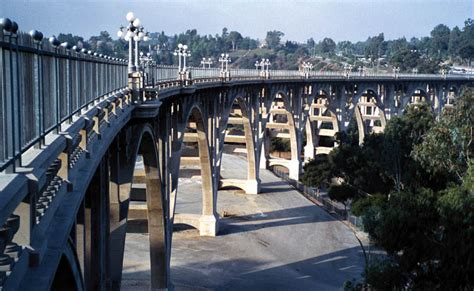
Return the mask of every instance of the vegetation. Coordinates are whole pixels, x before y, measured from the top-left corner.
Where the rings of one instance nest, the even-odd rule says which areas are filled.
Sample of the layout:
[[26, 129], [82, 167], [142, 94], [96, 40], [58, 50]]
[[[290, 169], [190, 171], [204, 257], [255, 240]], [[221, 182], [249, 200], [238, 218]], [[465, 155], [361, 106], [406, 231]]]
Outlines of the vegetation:
[[[271, 59], [272, 69], [298, 69], [299, 64], [303, 61], [311, 61], [315, 66], [315, 70], [342, 70], [345, 64], [352, 64], [355, 71], [362, 65], [377, 70], [390, 70], [394, 66], [400, 67], [401, 71], [411, 72], [415, 67], [419, 73], [429, 73], [438, 72], [441, 67], [455, 63], [462, 63], [467, 64], [474, 59], [474, 20], [468, 19], [465, 23], [463, 28], [455, 27], [451, 29], [445, 25], [441, 24], [435, 27], [429, 36], [421, 38], [386, 40], [383, 33], [370, 37], [366, 40], [353, 43], [349, 41], [341, 41], [337, 43], [330, 38], [325, 38], [317, 42], [312, 38], [308, 39], [306, 43], [299, 43], [288, 40], [283, 42], [284, 33], [280, 31], [268, 31], [264, 40], [255, 39], [241, 35], [241, 33], [223, 28], [221, 34], [209, 35], [199, 35], [196, 29], [190, 29], [183, 33], [171, 36], [162, 31], [151, 33], [151, 40], [146, 43], [141, 43], [141, 50], [148, 52], [151, 48], [152, 54], [156, 61], [162, 64], [175, 64], [176, 60], [172, 55], [177, 43], [186, 43], [192, 52], [190, 64], [198, 67], [202, 58], [213, 57], [216, 65], [218, 56], [223, 52], [229, 52], [232, 59], [231, 66], [242, 68], [254, 68], [255, 61], [265, 58]], [[107, 31], [103, 31], [97, 36], [92, 36], [89, 40], [70, 34], [59, 34], [58, 39], [62, 42], [67, 41], [103, 54], [112, 55], [123, 58], [127, 57], [128, 43], [123, 40], [114, 40]]]
[[331, 198], [345, 203], [352, 199], [352, 213], [362, 216], [364, 227], [372, 239], [386, 251], [386, 255], [368, 263], [361, 282], [353, 281], [345, 283], [345, 290], [363, 290], [368, 287], [372, 290], [472, 290], [474, 286], [472, 275], [474, 271], [474, 171], [474, 91], [465, 88], [453, 108], [446, 107], [441, 115], [436, 121], [428, 105], [419, 105], [408, 107], [405, 115], [390, 119], [383, 133], [368, 135], [360, 147], [357, 142], [357, 133], [354, 129], [338, 137], [340, 145], [325, 158], [319, 157], [309, 164], [303, 180], [307, 185], [317, 185], [336, 177], [342, 178], [344, 184], [330, 186], [329, 193]]

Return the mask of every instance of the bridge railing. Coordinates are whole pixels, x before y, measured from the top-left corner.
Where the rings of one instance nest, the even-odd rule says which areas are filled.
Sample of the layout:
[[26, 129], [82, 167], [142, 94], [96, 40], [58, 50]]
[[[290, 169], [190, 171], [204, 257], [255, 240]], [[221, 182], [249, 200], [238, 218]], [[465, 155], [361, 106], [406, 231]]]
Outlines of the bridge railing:
[[[472, 79], [474, 76], [470, 75], [438, 74], [378, 73], [366, 72], [352, 72], [348, 73], [341, 71], [318, 71], [304, 72], [296, 70], [269, 70], [267, 74], [260, 70], [252, 69], [237, 69], [231, 68], [228, 72], [229, 79], [259, 79], [263, 78], [280, 79], [338, 79], [342, 80], [347, 79], [414, 79], [448, 79]], [[145, 69], [146, 80], [145, 83], [149, 86], [155, 86], [157, 83], [173, 81], [180, 79], [177, 66], [156, 65]], [[186, 79], [191, 80], [197, 80], [197, 82], [213, 82], [219, 78], [222, 78], [226, 75], [218, 68], [187, 67]]]
[[82, 109], [98, 98], [127, 85], [127, 64], [122, 61], [65, 45], [55, 46], [41, 36], [36, 40], [28, 34], [22, 32], [15, 34], [0, 29], [0, 172], [14, 165], [21, 166], [21, 154], [33, 146], [41, 146], [46, 135], [54, 130], [60, 131], [62, 123], [68, 120], [72, 120], [75, 115], [80, 115]]

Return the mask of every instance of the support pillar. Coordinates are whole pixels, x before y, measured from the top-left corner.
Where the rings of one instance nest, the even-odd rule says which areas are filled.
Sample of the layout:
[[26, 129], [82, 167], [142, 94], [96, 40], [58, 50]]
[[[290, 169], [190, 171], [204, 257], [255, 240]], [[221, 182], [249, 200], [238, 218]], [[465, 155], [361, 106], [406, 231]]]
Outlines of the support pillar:
[[312, 142], [308, 142], [306, 146], [304, 148], [304, 162], [306, 163], [310, 161], [308, 160], [314, 159], [315, 155], [315, 148]]
[[201, 216], [199, 220], [199, 226], [200, 236], [209, 236], [214, 237], [217, 235], [218, 231], [218, 219], [219, 221], [218, 215], [214, 213], [215, 214], [207, 215], [201, 215]]
[[301, 165], [301, 161], [297, 159], [293, 159], [288, 162], [289, 176], [289, 178], [294, 180], [297, 181], [299, 180], [300, 171]]

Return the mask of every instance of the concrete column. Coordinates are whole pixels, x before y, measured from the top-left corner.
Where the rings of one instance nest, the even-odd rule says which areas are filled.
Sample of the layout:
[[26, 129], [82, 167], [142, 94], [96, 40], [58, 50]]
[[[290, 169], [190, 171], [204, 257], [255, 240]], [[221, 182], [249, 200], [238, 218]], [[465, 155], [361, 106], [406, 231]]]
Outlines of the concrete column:
[[108, 267], [108, 250], [109, 252], [108, 241], [109, 236], [108, 233], [108, 184], [109, 178], [108, 159], [104, 158], [97, 169], [86, 193], [85, 200], [84, 222], [85, 234], [83, 241], [85, 247], [84, 270], [85, 284], [87, 289], [94, 290], [106, 290], [106, 283]]
[[315, 150], [314, 137], [313, 128], [310, 119], [309, 115], [306, 122], [306, 144], [304, 148], [304, 161], [305, 163], [309, 161], [310, 159], [314, 159], [315, 155]]
[[269, 142], [268, 133], [267, 129], [264, 129], [263, 136], [261, 142], [260, 162], [259, 165], [260, 169], [267, 169], [269, 161], [269, 150], [270, 145]]
[[301, 161], [297, 159], [293, 159], [288, 162], [289, 176], [289, 178], [297, 181], [299, 180], [301, 165]]

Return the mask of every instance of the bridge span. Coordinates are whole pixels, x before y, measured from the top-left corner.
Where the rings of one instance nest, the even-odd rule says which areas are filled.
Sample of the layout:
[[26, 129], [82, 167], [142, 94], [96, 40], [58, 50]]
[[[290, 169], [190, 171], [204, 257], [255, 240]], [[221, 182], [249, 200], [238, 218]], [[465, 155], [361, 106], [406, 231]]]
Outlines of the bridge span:
[[[120, 289], [127, 219], [130, 213], [130, 202], [140, 196], [148, 206], [141, 211], [147, 216], [150, 245], [151, 285], [153, 289], [167, 289], [170, 285], [170, 255], [174, 222], [187, 223], [197, 227], [202, 236], [217, 236], [219, 228], [217, 205], [218, 188], [239, 187], [251, 196], [261, 192], [260, 169], [277, 165], [286, 166], [292, 179], [299, 179], [303, 162], [319, 153], [328, 153], [335, 145], [334, 134], [346, 130], [352, 122], [359, 130], [359, 139], [362, 144], [365, 134], [382, 131], [388, 119], [403, 113], [406, 106], [415, 106], [421, 102], [428, 102], [434, 112], [441, 113], [444, 107], [452, 105], [462, 86], [474, 86], [473, 80], [465, 76], [388, 74], [371, 75], [269, 70], [263, 75], [259, 71], [233, 69], [223, 72], [212, 69], [191, 68], [182, 75], [176, 67], [152, 66], [128, 73], [126, 61], [93, 53], [68, 44], [61, 44], [53, 37], [46, 41], [40, 32], [20, 33], [17, 26], [3, 22], [0, 34], [0, 210], [0, 284], [4, 290], [91, 289]], [[198, 216], [175, 212], [180, 168], [182, 164], [198, 165], [202, 179], [202, 211]], [[245, 145], [247, 162], [247, 178], [220, 179], [223, 149], [226, 143]], [[291, 146], [291, 159], [277, 159], [269, 155], [269, 141], [271, 137], [289, 139]], [[143, 171], [136, 168], [137, 161], [143, 162]]]

